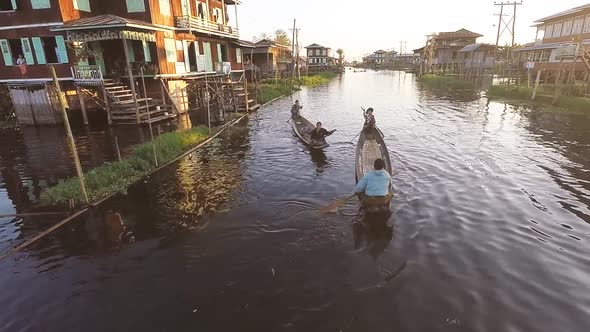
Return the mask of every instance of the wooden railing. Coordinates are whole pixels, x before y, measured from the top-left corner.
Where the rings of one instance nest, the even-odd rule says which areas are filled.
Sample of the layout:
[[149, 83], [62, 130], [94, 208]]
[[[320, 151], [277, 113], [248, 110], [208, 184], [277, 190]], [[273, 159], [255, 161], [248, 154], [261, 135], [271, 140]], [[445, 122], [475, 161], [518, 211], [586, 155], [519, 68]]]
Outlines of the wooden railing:
[[217, 23], [211, 22], [205, 19], [201, 19], [193, 16], [180, 16], [176, 18], [176, 23], [178, 28], [193, 30], [199, 32], [203, 32], [217, 35], [226, 37], [239, 38], [239, 33], [238, 29], [224, 24]]
[[72, 76], [75, 83], [82, 85], [102, 85], [104, 80], [102, 72], [99, 66], [94, 66], [90, 65], [88, 66], [75, 66], [71, 68]]

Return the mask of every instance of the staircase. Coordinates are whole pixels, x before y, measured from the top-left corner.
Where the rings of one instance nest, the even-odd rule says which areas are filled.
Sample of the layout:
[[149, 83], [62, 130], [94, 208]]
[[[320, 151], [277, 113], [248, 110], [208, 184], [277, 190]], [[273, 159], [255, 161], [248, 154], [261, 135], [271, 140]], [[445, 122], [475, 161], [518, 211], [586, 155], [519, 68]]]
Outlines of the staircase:
[[[235, 99], [236, 111], [241, 112], [255, 111], [259, 109], [261, 105], [257, 103], [256, 99], [257, 95], [257, 91], [251, 88], [255, 85], [247, 83], [245, 75], [243, 75], [239, 80], [232, 83], [233, 87], [233, 94]], [[252, 93], [253, 90], [256, 93]]]
[[109, 111], [110, 118], [113, 124], [144, 124], [155, 123], [177, 117], [172, 105], [165, 105], [162, 100], [137, 96], [136, 98], [138, 107], [136, 109], [132, 91], [126, 84], [121, 83], [117, 83], [111, 80], [104, 79], [104, 87], [108, 101]]

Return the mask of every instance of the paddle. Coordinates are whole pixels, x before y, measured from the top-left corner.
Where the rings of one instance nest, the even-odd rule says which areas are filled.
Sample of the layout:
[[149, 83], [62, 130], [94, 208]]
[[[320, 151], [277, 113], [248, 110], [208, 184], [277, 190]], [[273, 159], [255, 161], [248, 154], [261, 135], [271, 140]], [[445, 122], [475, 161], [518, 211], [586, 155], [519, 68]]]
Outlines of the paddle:
[[336, 200], [335, 202], [329, 205], [322, 208], [320, 208], [320, 212], [323, 213], [336, 213], [339, 208], [347, 202], [356, 196], [356, 194], [352, 195], [350, 195], [347, 197]]

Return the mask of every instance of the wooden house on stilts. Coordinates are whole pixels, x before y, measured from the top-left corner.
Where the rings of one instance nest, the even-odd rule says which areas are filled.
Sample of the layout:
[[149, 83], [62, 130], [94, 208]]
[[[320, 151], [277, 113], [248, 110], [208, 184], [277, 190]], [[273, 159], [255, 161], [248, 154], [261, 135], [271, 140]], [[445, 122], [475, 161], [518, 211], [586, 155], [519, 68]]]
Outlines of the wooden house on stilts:
[[[8, 0], [0, 3], [0, 82], [8, 85], [19, 123], [27, 126], [60, 123], [56, 96], [50, 83], [49, 65], [54, 66], [66, 95], [70, 112], [80, 112], [84, 122], [88, 124], [87, 110], [103, 111], [107, 122], [114, 124], [140, 124], [167, 120], [185, 112], [198, 112], [202, 120], [224, 121], [225, 112], [254, 110], [258, 107], [249, 93], [241, 55], [250, 44], [239, 41], [237, 0]], [[232, 5], [235, 9], [231, 15], [229, 9]]]

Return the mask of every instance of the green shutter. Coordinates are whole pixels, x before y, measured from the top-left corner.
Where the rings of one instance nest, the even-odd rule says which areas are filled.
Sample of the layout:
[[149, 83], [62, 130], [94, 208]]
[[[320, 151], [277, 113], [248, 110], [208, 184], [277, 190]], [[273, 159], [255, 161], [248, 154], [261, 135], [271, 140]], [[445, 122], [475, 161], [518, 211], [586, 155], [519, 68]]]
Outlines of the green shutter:
[[135, 52], [134, 49], [132, 40], [126, 40], [128, 48], [129, 58], [129, 62], [131, 63], [136, 62]]
[[210, 43], [203, 43], [205, 59], [206, 61], [206, 69], [208, 72], [212, 72], [213, 71], [213, 67], [212, 56], [211, 47]]
[[239, 64], [243, 63], [242, 62], [242, 52], [241, 48], [236, 48], [236, 62]]
[[165, 38], [165, 48], [166, 52], [167, 62], [170, 62], [175, 63], [177, 59], [176, 50], [176, 48], [175, 39]]
[[144, 0], [126, 0], [127, 5], [127, 9], [129, 13], [136, 12], [145, 12], [145, 5]]
[[41, 38], [37, 37], [33, 37], [32, 40], [33, 45], [38, 65], [39, 64], [45, 64], [47, 63], [42, 41], [41, 42]]
[[6, 66], [10, 66], [14, 65], [9, 43], [8, 44], [8, 40], [4, 39], [0, 39], [0, 48], [2, 52], [4, 60]]
[[89, 0], [73, 0], [74, 2], [74, 9], [81, 11], [91, 12]]
[[34, 60], [33, 51], [32, 49], [30, 40], [27, 38], [21, 38], [21, 44], [23, 52], [27, 65], [32, 65], [35, 63]]
[[69, 63], [68, 54], [67, 50], [63, 36], [56, 36], [55, 39], [56, 39], [57, 49], [57, 54], [59, 63], [65, 64]]
[[14, 10], [16, 10], [17, 9], [16, 0], [11, 0], [12, 5], [13, 9]]
[[217, 44], [217, 54], [218, 62], [222, 62], [222, 58], [221, 45], [219, 44]]
[[31, 4], [33, 9], [44, 9], [51, 8], [50, 0], [31, 0]]
[[144, 40], [142, 43], [144, 55], [145, 62], [150, 62], [152, 61], [151, 58], [150, 48], [148, 42]]

